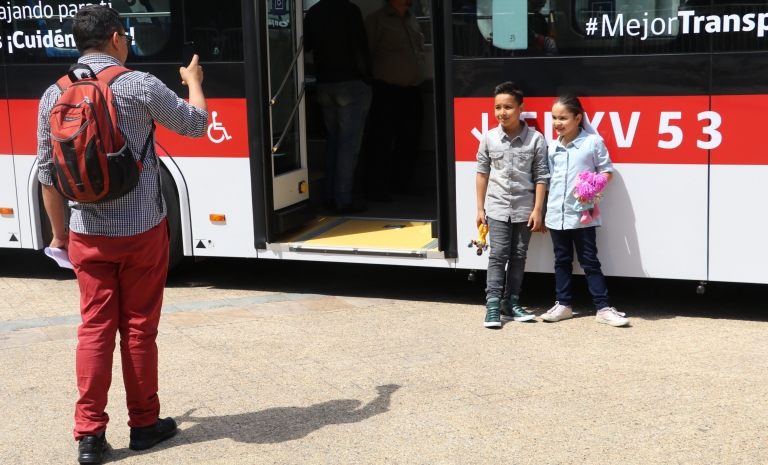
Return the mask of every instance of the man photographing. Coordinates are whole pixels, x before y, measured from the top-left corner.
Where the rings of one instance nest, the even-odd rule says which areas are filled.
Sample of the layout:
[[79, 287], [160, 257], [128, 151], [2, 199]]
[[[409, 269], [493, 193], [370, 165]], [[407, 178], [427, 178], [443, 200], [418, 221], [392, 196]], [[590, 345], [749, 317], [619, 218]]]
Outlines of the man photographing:
[[[105, 434], [109, 417], [105, 411], [110, 384], [116, 332], [120, 332], [120, 347], [130, 429], [130, 449], [147, 449], [176, 434], [176, 424], [172, 418], [159, 419], [157, 332], [169, 259], [169, 226], [160, 186], [160, 164], [154, 148], [154, 126], [156, 122], [181, 135], [198, 138], [205, 134], [208, 118], [207, 107], [202, 90], [203, 73], [196, 55], [188, 67], [180, 69], [180, 77], [189, 90], [188, 104], [151, 74], [127, 70], [109, 82], [117, 114], [116, 123], [134, 160], [141, 165], [138, 183], [124, 195], [107, 200], [85, 203], [70, 200], [71, 215], [68, 233], [65, 229], [63, 198], [53, 183], [62, 176], [60, 165], [55, 164], [50, 120], [51, 111], [65, 91], [57, 84], [47, 89], [40, 102], [38, 128], [38, 166], [45, 207], [52, 224], [54, 239], [49, 246], [67, 249], [80, 287], [82, 323], [79, 327], [76, 366], [79, 399], [76, 404], [74, 436], [79, 443], [79, 463], [100, 463], [107, 444]], [[73, 21], [73, 34], [80, 56], [78, 63], [98, 74], [111, 67], [123, 67], [133, 38], [126, 34], [118, 12], [105, 6], [89, 5], [79, 10]]]

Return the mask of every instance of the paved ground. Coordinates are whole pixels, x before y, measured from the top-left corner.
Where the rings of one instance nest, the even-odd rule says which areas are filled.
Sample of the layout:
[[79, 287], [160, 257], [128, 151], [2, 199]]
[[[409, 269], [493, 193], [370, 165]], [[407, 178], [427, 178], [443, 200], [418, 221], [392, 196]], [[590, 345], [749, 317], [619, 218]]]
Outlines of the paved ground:
[[[111, 446], [105, 462], [140, 463], [402, 463], [627, 464], [684, 463], [697, 464], [766, 463], [768, 454], [768, 349], [766, 286], [711, 284], [703, 297], [694, 293], [695, 283], [647, 280], [608, 279], [615, 305], [632, 317], [632, 327], [620, 329], [595, 324], [583, 280], [576, 307], [580, 316], [562, 323], [509, 323], [500, 332], [483, 329], [482, 282], [466, 282], [466, 272], [390, 267], [209, 259], [169, 279], [159, 339], [162, 413], [181, 422], [179, 436], [142, 454], [127, 450], [128, 435], [118, 355], [108, 411], [112, 419], [107, 435]], [[73, 407], [77, 394], [73, 375], [78, 293], [72, 274], [54, 267], [37, 253], [0, 250], [0, 463], [75, 463], [76, 445], [71, 436]], [[525, 284], [524, 301], [539, 314], [552, 303], [552, 276], [528, 275]]]

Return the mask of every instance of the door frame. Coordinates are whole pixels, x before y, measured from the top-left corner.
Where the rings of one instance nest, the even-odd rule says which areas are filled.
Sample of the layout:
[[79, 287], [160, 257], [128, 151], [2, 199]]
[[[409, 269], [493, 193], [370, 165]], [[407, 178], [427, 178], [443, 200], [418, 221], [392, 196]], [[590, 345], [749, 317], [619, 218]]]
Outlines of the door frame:
[[244, 21], [244, 50], [245, 72], [249, 79], [245, 80], [246, 95], [247, 123], [249, 138], [249, 151], [254, 229], [254, 245], [256, 249], [266, 249], [266, 243], [274, 241], [274, 207], [272, 174], [273, 170], [271, 152], [266, 150], [267, 142], [272, 140], [271, 133], [269, 99], [269, 69], [266, 65], [268, 54], [268, 31], [266, 27], [267, 13], [267, 0], [243, 0], [241, 4]]

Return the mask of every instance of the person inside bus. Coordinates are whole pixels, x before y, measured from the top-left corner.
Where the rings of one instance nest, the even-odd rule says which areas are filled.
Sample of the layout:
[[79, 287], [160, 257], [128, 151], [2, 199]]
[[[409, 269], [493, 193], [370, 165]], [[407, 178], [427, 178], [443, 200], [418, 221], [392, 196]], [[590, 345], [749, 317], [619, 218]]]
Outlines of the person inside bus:
[[583, 106], [575, 95], [566, 95], [558, 98], [552, 106], [552, 124], [559, 137], [548, 146], [549, 171], [551, 175], [545, 222], [545, 228], [549, 230], [554, 248], [556, 290], [557, 300], [552, 308], [541, 316], [544, 321], [555, 322], [572, 317], [572, 277], [574, 249], [585, 276], [597, 312], [595, 321], [613, 326], [626, 326], [630, 320], [610, 305], [607, 287], [597, 255], [596, 230], [601, 224], [602, 215], [587, 223], [581, 223], [582, 212], [575, 210], [573, 194], [578, 176], [583, 172], [598, 173], [606, 177], [607, 183], [612, 179], [613, 166], [603, 139], [599, 135], [585, 131]]
[[[172, 418], [159, 419], [160, 401], [158, 397], [158, 352], [156, 341], [169, 259], [169, 226], [160, 186], [160, 165], [155, 151], [150, 148], [136, 186], [124, 196], [93, 203], [70, 202], [71, 212], [69, 232], [65, 231], [63, 197], [54, 187], [51, 134], [49, 114], [62, 93], [55, 83], [45, 91], [40, 102], [38, 121], [38, 167], [44, 202], [55, 235], [49, 247], [67, 249], [80, 287], [81, 316], [75, 360], [79, 398], [76, 402], [74, 436], [78, 442], [79, 463], [100, 463], [107, 444], [105, 434], [109, 417], [105, 411], [111, 381], [116, 332], [120, 332], [120, 348], [130, 431], [129, 449], [147, 449], [175, 435], [178, 427]], [[134, 71], [121, 74], [110, 84], [118, 117], [117, 125], [135, 159], [139, 160], [145, 144], [153, 139], [154, 121], [181, 135], [198, 138], [205, 135], [208, 122], [208, 112], [202, 89], [203, 73], [195, 54], [190, 66], [179, 70], [182, 81], [189, 89], [189, 104], [180, 98], [157, 78], [147, 73]], [[79, 9], [72, 23], [74, 39], [81, 56], [78, 61], [97, 73], [110, 66], [124, 66], [133, 37], [126, 34], [118, 12], [106, 6], [90, 5]]]
[[529, 312], [519, 305], [519, 300], [529, 243], [533, 232], [539, 231], [542, 225], [542, 212], [549, 176], [546, 142], [543, 135], [520, 119], [524, 109], [522, 89], [512, 82], [505, 82], [495, 87], [494, 110], [499, 126], [487, 132], [482, 138], [477, 155], [476, 191], [477, 195], [477, 226], [488, 225], [490, 249], [487, 276], [485, 328], [501, 328], [501, 319], [508, 321], [528, 321], [536, 318], [535, 314]]
[[348, 0], [321, 0], [307, 11], [304, 22], [304, 37], [306, 51], [313, 51], [318, 96], [328, 134], [325, 167], [325, 197], [326, 209], [334, 209], [338, 215], [366, 212], [366, 206], [352, 203], [353, 180], [363, 134], [364, 123], [372, 101], [372, 65], [364, 23], [360, 8]]
[[424, 80], [426, 71], [424, 37], [416, 19], [409, 9], [413, 0], [388, 0], [384, 6], [366, 18], [365, 23], [369, 46], [373, 61], [373, 99], [371, 110], [369, 138], [366, 153], [366, 197], [373, 201], [392, 202], [391, 194], [412, 195], [424, 195], [423, 189], [412, 184], [415, 171], [413, 167], [417, 160], [421, 141], [423, 106], [420, 85]]

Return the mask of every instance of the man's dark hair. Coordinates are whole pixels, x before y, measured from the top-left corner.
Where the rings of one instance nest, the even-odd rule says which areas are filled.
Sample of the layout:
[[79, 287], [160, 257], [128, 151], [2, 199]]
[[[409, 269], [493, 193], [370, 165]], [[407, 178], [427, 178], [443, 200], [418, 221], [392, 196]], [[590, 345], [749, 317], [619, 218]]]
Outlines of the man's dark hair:
[[78, 51], [82, 54], [96, 50], [101, 50], [114, 32], [119, 32], [124, 29], [117, 11], [109, 7], [98, 5], [89, 5], [80, 9], [73, 20], [73, 35]]
[[513, 82], [508, 81], [501, 84], [496, 87], [494, 91], [494, 97], [501, 94], [507, 94], [513, 96], [518, 104], [519, 105], [523, 104], [523, 93], [521, 89], [518, 85]]

